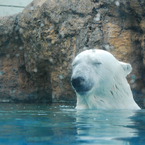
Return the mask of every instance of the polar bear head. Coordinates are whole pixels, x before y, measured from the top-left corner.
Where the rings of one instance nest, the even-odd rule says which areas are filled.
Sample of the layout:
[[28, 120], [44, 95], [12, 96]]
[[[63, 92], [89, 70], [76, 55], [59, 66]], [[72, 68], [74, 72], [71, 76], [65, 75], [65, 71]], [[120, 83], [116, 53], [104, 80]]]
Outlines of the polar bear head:
[[133, 99], [132, 93], [129, 85], [126, 79], [126, 76], [131, 72], [132, 68], [130, 64], [118, 61], [112, 54], [106, 51], [97, 49], [93, 49], [91, 50], [87, 50], [77, 55], [72, 64], [72, 73], [71, 82], [72, 86], [76, 93], [77, 97], [77, 104], [76, 108], [81, 109], [87, 109], [85, 108], [94, 109], [110, 109], [119, 108], [121, 109], [130, 108], [134, 109], [139, 108], [138, 106]]

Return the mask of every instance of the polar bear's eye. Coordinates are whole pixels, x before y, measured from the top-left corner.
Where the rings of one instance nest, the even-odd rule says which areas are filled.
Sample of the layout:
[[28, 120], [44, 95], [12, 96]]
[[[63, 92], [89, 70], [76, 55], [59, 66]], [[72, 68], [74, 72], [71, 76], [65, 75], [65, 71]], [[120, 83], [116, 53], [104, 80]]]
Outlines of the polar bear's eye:
[[103, 63], [100, 62], [93, 62], [94, 65], [99, 65]]
[[75, 67], [76, 65], [77, 64], [72, 64], [72, 67]]
[[91, 63], [95, 65], [99, 65], [103, 63], [102, 62], [101, 59], [94, 57], [91, 58]]
[[74, 63], [73, 62], [72, 67], [74, 67], [79, 63]]
[[72, 66], [73, 67], [74, 67], [80, 63], [80, 60], [76, 60], [78, 61], [73, 61]]

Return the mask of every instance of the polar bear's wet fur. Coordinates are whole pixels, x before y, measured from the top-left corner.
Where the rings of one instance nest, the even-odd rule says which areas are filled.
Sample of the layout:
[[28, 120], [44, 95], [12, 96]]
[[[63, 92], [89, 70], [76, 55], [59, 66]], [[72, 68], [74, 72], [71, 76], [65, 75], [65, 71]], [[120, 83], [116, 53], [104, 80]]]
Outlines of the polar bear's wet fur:
[[72, 86], [76, 93], [77, 97], [77, 102], [76, 109], [140, 109], [139, 107], [134, 100], [133, 97], [130, 87], [126, 79], [126, 77], [132, 70], [132, 68], [130, 64], [118, 61], [112, 54], [106, 51], [97, 49], [90, 49], [92, 50], [87, 50], [82, 52], [78, 55], [75, 58], [72, 64], [73, 69], [72, 70], [72, 75], [71, 80]]

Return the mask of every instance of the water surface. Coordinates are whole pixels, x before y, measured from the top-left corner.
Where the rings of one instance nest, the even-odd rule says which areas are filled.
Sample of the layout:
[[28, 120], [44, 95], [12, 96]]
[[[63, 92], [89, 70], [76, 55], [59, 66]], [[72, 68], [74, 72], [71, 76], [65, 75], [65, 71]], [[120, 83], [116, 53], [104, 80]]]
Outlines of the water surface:
[[53, 144], [62, 145], [66, 144], [73, 145], [145, 145], [145, 111], [143, 110], [136, 111], [124, 110], [75, 110], [75, 105], [65, 104], [9, 104], [0, 104], [0, 145], [42, 145], [48, 144], [53, 145]]

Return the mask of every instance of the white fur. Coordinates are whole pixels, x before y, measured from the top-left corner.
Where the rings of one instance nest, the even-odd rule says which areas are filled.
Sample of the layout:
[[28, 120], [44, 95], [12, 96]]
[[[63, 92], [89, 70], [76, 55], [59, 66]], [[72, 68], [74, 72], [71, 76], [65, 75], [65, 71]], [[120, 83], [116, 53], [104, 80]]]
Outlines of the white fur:
[[[80, 95], [80, 94], [76, 92], [77, 98], [77, 104], [76, 109], [140, 109], [139, 107], [134, 100], [133, 97], [130, 87], [126, 79], [126, 77], [131, 71], [132, 70], [131, 65], [123, 62], [118, 61], [113, 55], [106, 51], [97, 49], [93, 49], [91, 50], [87, 50], [77, 55], [72, 64], [73, 68], [72, 76], [74, 76], [79, 72], [80, 74], [87, 73], [93, 83], [93, 88], [84, 95]], [[89, 71], [85, 71], [84, 67], [85, 65], [86, 70], [89, 68]]]

